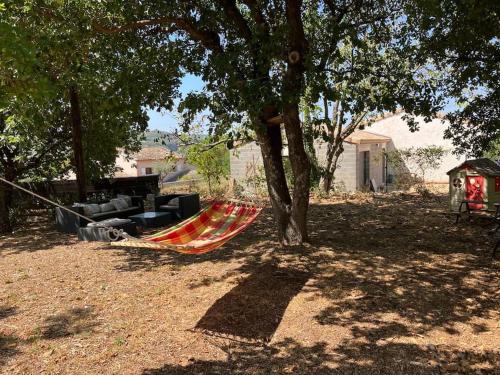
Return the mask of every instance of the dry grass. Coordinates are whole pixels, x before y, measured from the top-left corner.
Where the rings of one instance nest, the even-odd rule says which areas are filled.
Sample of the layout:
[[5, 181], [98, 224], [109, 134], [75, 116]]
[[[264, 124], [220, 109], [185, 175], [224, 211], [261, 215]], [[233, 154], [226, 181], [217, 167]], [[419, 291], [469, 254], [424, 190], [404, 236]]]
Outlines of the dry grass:
[[445, 197], [425, 201], [415, 195], [373, 197], [362, 195], [347, 200], [341, 199], [313, 204], [310, 211], [312, 245], [294, 249], [282, 249], [275, 243], [273, 219], [267, 210], [251, 228], [216, 252], [201, 257], [113, 247], [95, 243], [78, 243], [74, 237], [35, 227], [0, 240], [0, 372], [8, 374], [239, 374], [301, 373], [320, 374], [378, 374], [499, 373], [499, 261], [490, 259], [491, 241], [481, 223], [455, 225], [443, 213], [446, 207]]

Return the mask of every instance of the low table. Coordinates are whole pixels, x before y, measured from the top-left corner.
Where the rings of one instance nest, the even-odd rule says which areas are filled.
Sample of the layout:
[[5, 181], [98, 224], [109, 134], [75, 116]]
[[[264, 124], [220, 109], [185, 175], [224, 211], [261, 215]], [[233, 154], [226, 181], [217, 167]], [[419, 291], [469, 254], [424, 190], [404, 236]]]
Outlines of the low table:
[[174, 215], [169, 212], [146, 212], [130, 216], [129, 218], [139, 226], [146, 227], [153, 227], [164, 226], [170, 224], [174, 219]]
[[77, 231], [77, 235], [79, 240], [88, 241], [95, 241], [108, 242], [118, 240], [121, 238], [116, 238], [111, 239], [108, 234], [108, 228], [112, 228], [122, 230], [128, 234], [132, 236], [137, 235], [137, 230], [136, 223], [131, 220], [127, 219], [121, 219], [115, 223], [106, 223], [109, 219], [103, 222], [92, 223], [84, 227], [80, 227]]

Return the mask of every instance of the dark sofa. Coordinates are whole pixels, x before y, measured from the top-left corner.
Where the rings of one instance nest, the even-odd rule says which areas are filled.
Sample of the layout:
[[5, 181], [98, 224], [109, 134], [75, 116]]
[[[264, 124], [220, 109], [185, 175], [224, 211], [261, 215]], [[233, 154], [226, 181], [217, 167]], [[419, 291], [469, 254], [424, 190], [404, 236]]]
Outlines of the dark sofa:
[[195, 193], [190, 194], [172, 194], [160, 196], [155, 197], [154, 204], [156, 212], [170, 212], [174, 214], [177, 219], [183, 220], [192, 216], [196, 214], [200, 211], [200, 205], [199, 194]]
[[[56, 227], [59, 232], [68, 233], [77, 233], [78, 228], [86, 226], [90, 221], [84, 219], [65, 210], [58, 207], [56, 209]], [[122, 210], [116, 210], [96, 213], [88, 216], [91, 220], [99, 221], [112, 218], [128, 218], [129, 216], [144, 212], [144, 203], [142, 197], [136, 196], [131, 196], [132, 206]], [[65, 207], [74, 212], [75, 212], [85, 216], [83, 207], [76, 207], [69, 205]]]

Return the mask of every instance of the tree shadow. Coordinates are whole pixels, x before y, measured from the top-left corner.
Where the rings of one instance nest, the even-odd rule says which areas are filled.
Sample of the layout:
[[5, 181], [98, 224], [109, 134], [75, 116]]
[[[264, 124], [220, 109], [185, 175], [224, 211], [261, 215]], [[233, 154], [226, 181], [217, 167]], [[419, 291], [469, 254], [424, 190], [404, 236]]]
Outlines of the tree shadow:
[[463, 374], [493, 374], [498, 365], [498, 353], [487, 351], [481, 353], [470, 351], [463, 351], [454, 349], [447, 346], [431, 345], [424, 347], [414, 344], [398, 342], [398, 338], [407, 336], [411, 334], [405, 325], [395, 322], [378, 322], [375, 327], [364, 327], [354, 326], [353, 331], [353, 338], [345, 341], [338, 346], [335, 351], [341, 356], [342, 360], [336, 369], [337, 373], [383, 374], [415, 374], [458, 373]]
[[58, 246], [71, 246], [78, 243], [76, 235], [61, 233], [57, 231], [51, 216], [45, 216], [35, 215], [29, 220], [23, 228], [17, 230], [11, 234], [0, 236], [0, 256], [6, 256], [18, 254], [24, 252], [34, 252], [44, 250], [48, 250]]
[[308, 373], [321, 375], [332, 374], [332, 369], [327, 366], [328, 362], [332, 360], [332, 355], [326, 352], [327, 343], [322, 342], [306, 347], [291, 339], [287, 339], [271, 346], [260, 346], [240, 344], [227, 348], [221, 348], [227, 353], [227, 361], [192, 360], [187, 366], [167, 364], [160, 368], [149, 369], [143, 370], [143, 375], [180, 374], [274, 374], [292, 373], [303, 374]]
[[213, 304], [198, 322], [195, 328], [214, 335], [227, 335], [248, 340], [256, 340], [264, 342], [269, 342], [280, 323], [287, 307], [290, 302], [301, 290], [310, 277], [307, 272], [292, 269], [280, 268], [271, 264], [267, 264], [258, 268], [250, 275]]
[[[0, 331], [0, 366], [4, 365], [10, 357], [14, 356], [20, 352], [17, 347], [20, 341], [18, 337], [9, 334], [5, 334]], [[0, 306], [0, 320], [16, 314], [18, 310], [14, 307], [6, 306]], [[0, 325], [1, 328], [1, 322]]]
[[480, 374], [495, 374], [498, 356], [491, 352], [482, 353], [458, 351], [447, 348], [424, 349], [414, 344], [386, 342], [361, 342], [356, 340], [343, 344], [336, 350], [331, 350], [326, 342], [321, 341], [309, 346], [303, 345], [292, 339], [288, 338], [268, 346], [260, 347], [252, 345], [236, 344], [222, 348], [228, 356], [226, 360], [192, 360], [186, 365], [165, 364], [163, 367], [143, 370], [143, 375], [194, 374], [312, 374], [327, 375], [339, 374], [437, 374], [441, 373]]
[[46, 318], [45, 323], [41, 328], [41, 338], [49, 340], [76, 335], [82, 333], [92, 332], [94, 327], [95, 327], [99, 324], [95, 320], [96, 315], [91, 307], [85, 307], [81, 308], [73, 308], [64, 313], [59, 314]]

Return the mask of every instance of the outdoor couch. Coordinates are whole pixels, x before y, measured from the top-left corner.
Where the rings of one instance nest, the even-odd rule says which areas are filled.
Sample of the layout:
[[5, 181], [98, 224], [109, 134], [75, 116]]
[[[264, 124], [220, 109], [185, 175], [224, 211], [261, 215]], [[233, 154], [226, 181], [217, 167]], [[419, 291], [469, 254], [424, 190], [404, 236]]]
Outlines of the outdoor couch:
[[[79, 203], [66, 206], [65, 207], [74, 212], [76, 212], [89, 218], [95, 221], [100, 221], [112, 218], [128, 218], [129, 216], [144, 212], [144, 205], [143, 198], [139, 196], [121, 196], [128, 198], [123, 198], [127, 203], [126, 207], [121, 201], [120, 205], [112, 204], [116, 199], [98, 204], [83, 204]], [[84, 227], [90, 222], [63, 209], [56, 207], [56, 227], [59, 232], [68, 233], [77, 233], [79, 228]]]
[[159, 196], [155, 197], [154, 202], [155, 212], [170, 212], [174, 214], [177, 219], [183, 220], [192, 216], [196, 214], [200, 211], [200, 203], [199, 194], [195, 193], [190, 194], [172, 194]]

